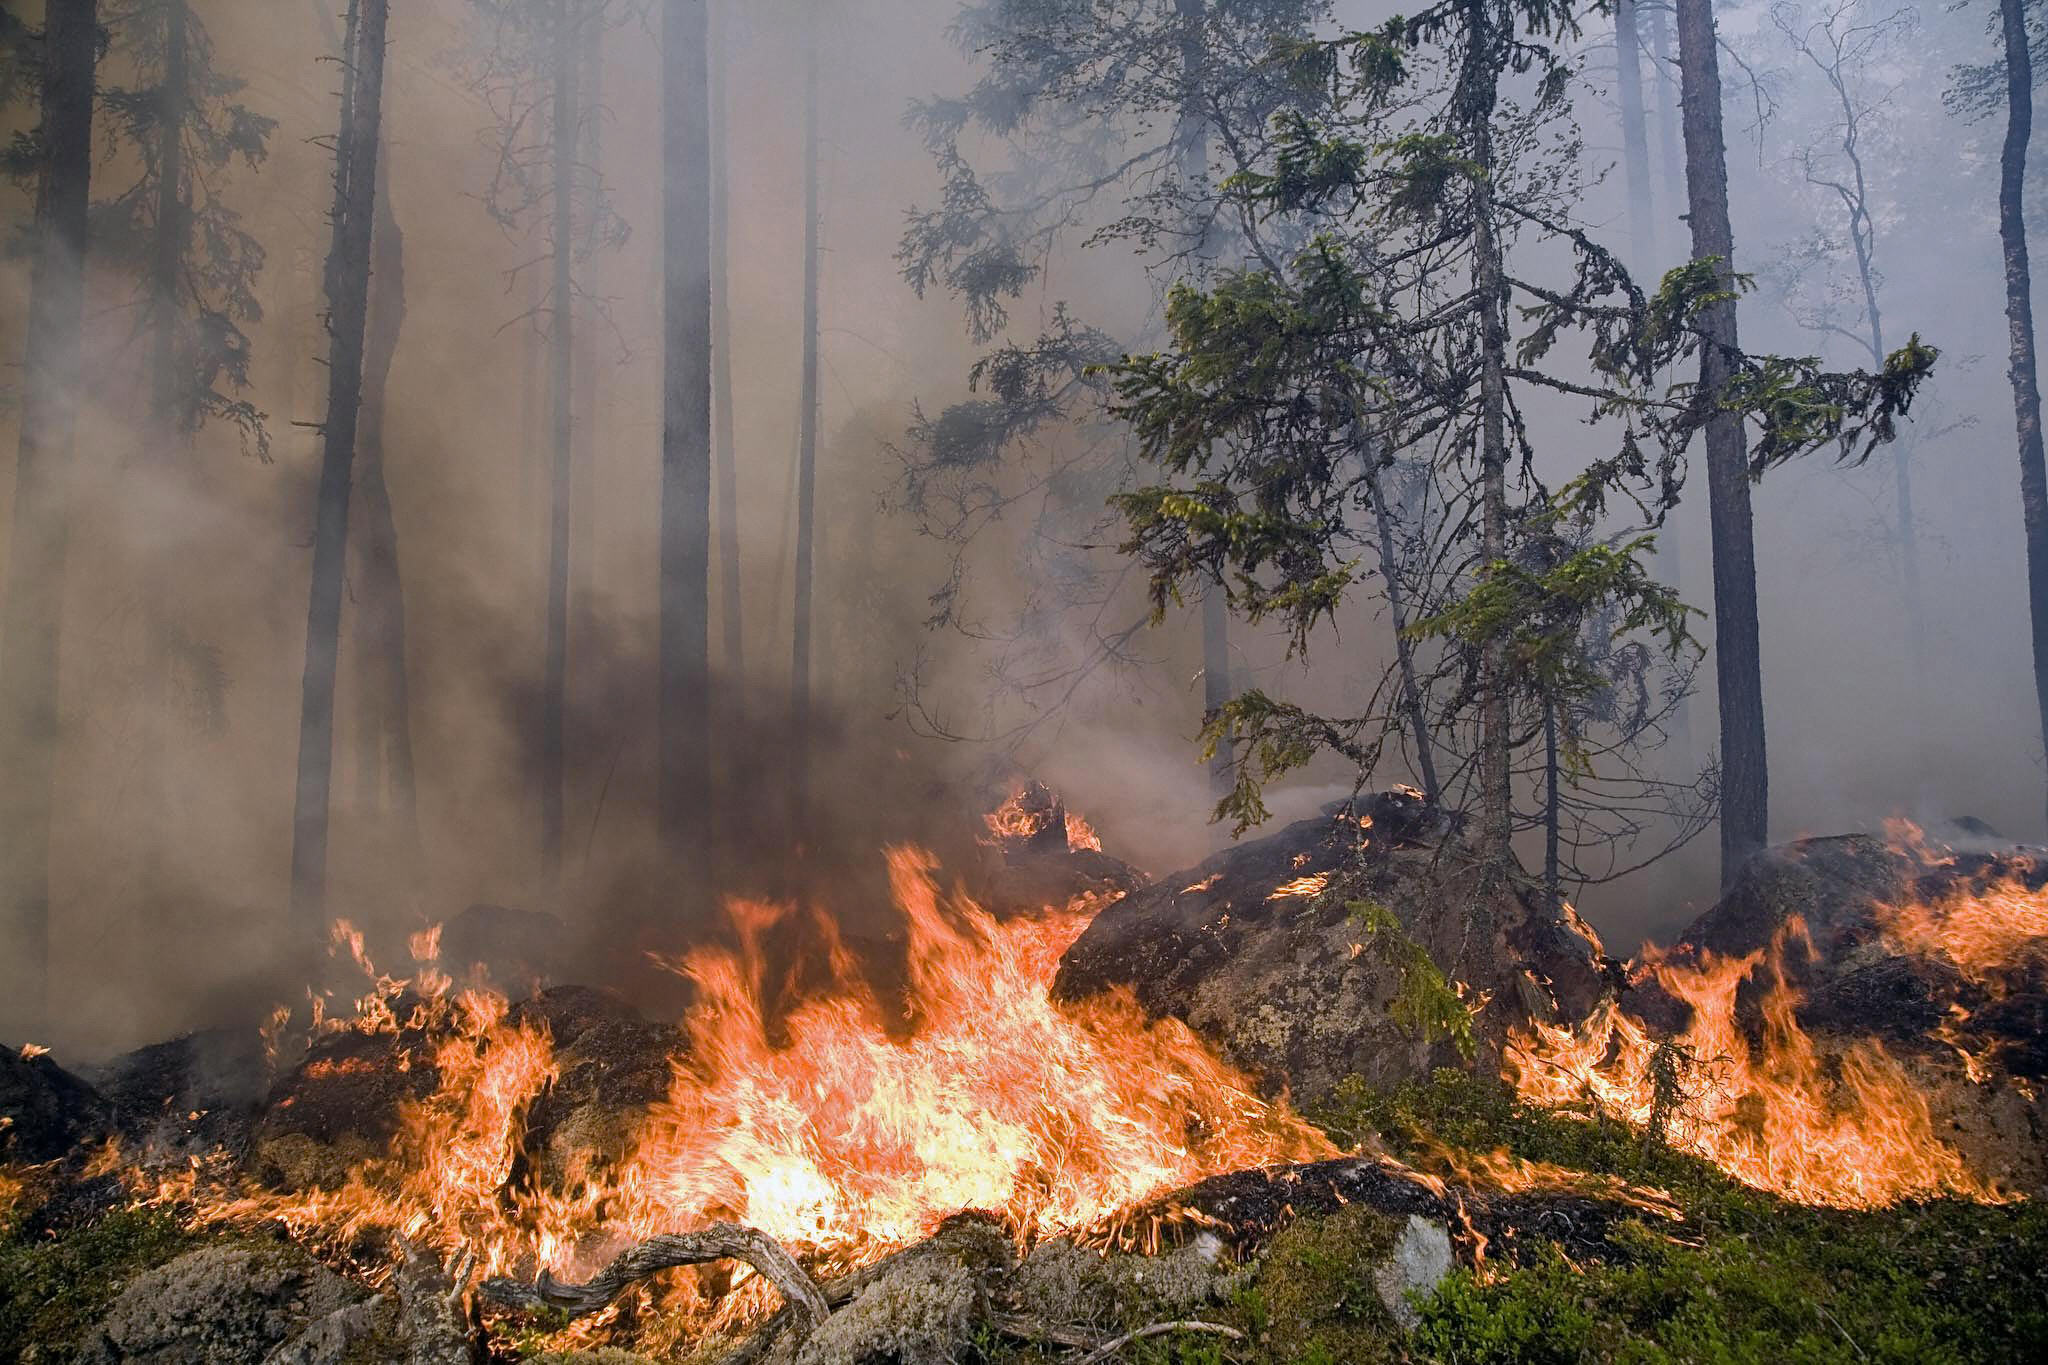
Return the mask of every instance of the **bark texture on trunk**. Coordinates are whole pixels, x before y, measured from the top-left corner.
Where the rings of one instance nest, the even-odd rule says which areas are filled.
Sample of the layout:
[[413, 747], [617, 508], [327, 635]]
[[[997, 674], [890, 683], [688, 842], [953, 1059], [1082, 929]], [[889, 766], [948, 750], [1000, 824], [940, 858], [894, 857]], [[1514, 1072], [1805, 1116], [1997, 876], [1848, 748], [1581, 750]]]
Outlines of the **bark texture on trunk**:
[[46, 1027], [50, 892], [48, 859], [52, 789], [60, 727], [58, 704], [59, 644], [79, 389], [97, 30], [96, 0], [48, 0], [40, 97], [45, 163], [38, 193], [21, 396], [20, 427], [4, 600], [0, 604], [0, 836], [0, 1013], [22, 1037]]
[[549, 548], [540, 751], [542, 874], [544, 883], [553, 888], [559, 881], [565, 828], [567, 644], [573, 425], [573, 299], [574, 165], [576, 156], [578, 52], [568, 0], [557, 0], [553, 55], [551, 232], [552, 268], [549, 321], [551, 438]]
[[336, 203], [328, 271], [330, 348], [328, 403], [314, 522], [313, 551], [294, 814], [290, 909], [308, 949], [321, 931], [324, 915], [333, 750], [335, 688], [351, 485], [361, 396], [388, 0], [362, 0], [351, 8], [341, 133], [337, 146]]
[[[1720, 720], [1722, 885], [1729, 885], [1748, 858], [1767, 843], [1768, 791], [1752, 508], [1743, 429], [1738, 415], [1716, 410], [1705, 429], [1713, 565], [1715, 626], [1714, 652]], [[1732, 291], [1733, 256], [1715, 24], [1711, 0], [1676, 0], [1689, 215], [1694, 259], [1712, 258]], [[1726, 387], [1738, 341], [1735, 304], [1730, 300], [1712, 306], [1705, 315], [1700, 390], [1709, 402]]]
[[2008, 120], [2001, 158], [1999, 217], [2004, 266], [2010, 356], [2009, 375], [2014, 401], [2020, 468], [2021, 508], [2026, 538], [2030, 619], [2037, 700], [2044, 743], [2048, 741], [2048, 463], [2045, 459], [2031, 295], [2031, 278], [2024, 214], [2024, 183], [2032, 116], [2032, 71], [2024, 0], [2000, 0], [2005, 59]]
[[663, 0], [664, 412], [661, 479], [659, 801], [661, 835], [673, 856], [702, 868], [710, 848], [706, 828], [710, 802], [708, 653], [711, 471], [711, 323], [709, 249], [710, 201], [708, 103], [707, 18], [704, 0]]
[[805, 19], [804, 247], [798, 467], [795, 518], [793, 642], [791, 683], [792, 755], [790, 777], [793, 824], [798, 840], [803, 839], [807, 818], [811, 696], [816, 466], [819, 410], [819, 182], [818, 37], [814, 13]]

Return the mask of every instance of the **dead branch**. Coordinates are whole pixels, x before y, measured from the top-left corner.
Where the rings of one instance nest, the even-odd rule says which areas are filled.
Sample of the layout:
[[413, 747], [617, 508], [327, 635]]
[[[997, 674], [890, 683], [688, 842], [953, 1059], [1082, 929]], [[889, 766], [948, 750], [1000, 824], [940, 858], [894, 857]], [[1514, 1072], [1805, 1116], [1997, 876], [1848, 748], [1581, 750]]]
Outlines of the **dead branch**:
[[723, 1222], [692, 1233], [651, 1236], [620, 1255], [594, 1277], [583, 1284], [564, 1284], [543, 1270], [532, 1286], [506, 1278], [489, 1279], [480, 1287], [483, 1295], [495, 1303], [531, 1311], [549, 1306], [566, 1312], [572, 1318], [600, 1311], [628, 1287], [666, 1269], [723, 1260], [740, 1260], [752, 1266], [768, 1280], [803, 1319], [806, 1332], [822, 1324], [831, 1312], [827, 1300], [814, 1281], [774, 1239], [756, 1229]]
[[1196, 1320], [1176, 1320], [1153, 1323], [1123, 1334], [1104, 1343], [1076, 1362], [1075, 1365], [1098, 1365], [1124, 1346], [1135, 1341], [1172, 1332], [1185, 1331], [1211, 1333], [1235, 1340], [1243, 1340], [1243, 1331], [1226, 1325]]
[[437, 1257], [400, 1238], [399, 1245], [402, 1256], [394, 1277], [406, 1339], [410, 1342], [407, 1365], [470, 1365], [479, 1355], [464, 1298], [474, 1256], [465, 1252], [451, 1275], [445, 1273]]

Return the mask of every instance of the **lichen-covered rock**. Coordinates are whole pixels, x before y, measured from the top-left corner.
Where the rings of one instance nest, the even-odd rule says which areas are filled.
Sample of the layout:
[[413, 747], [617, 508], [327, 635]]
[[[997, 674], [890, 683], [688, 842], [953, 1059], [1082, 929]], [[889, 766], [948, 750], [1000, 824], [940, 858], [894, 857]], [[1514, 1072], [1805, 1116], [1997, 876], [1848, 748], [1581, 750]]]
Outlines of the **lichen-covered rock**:
[[286, 1247], [216, 1246], [191, 1251], [128, 1282], [76, 1356], [81, 1365], [212, 1365], [216, 1362], [260, 1362], [333, 1314], [370, 1298], [367, 1292]]
[[1410, 1214], [1394, 1246], [1371, 1274], [1375, 1288], [1393, 1318], [1406, 1330], [1412, 1330], [1420, 1321], [1419, 1301], [1428, 1297], [1451, 1271], [1454, 1265], [1453, 1247], [1447, 1230], [1441, 1223]]
[[1098, 1251], [1059, 1237], [1040, 1243], [1009, 1278], [1004, 1293], [1016, 1312], [1050, 1323], [1097, 1329], [1106, 1334], [1159, 1320], [1185, 1317], [1221, 1298], [1245, 1278], [1242, 1269], [1226, 1262], [1223, 1242], [1212, 1235], [1201, 1234], [1157, 1257]]
[[[1481, 1064], [1510, 1024], [1536, 1018], [1581, 1017], [1617, 980], [1595, 934], [1567, 910], [1557, 916], [1483, 871], [1434, 810], [1413, 793], [1396, 790], [1355, 806], [1344, 802], [1265, 838], [1245, 842], [1123, 898], [1102, 911], [1065, 954], [1053, 991], [1062, 1000], [1127, 986], [1149, 1012], [1178, 1017], [1271, 1092], [1287, 1086], [1298, 1100], [1312, 1104], [1351, 1074], [1385, 1087], [1464, 1061], [1446, 1038], [1425, 1039], [1398, 1015], [1397, 1003], [1413, 986], [1405, 961], [1408, 945], [1419, 946], [1446, 976], [1465, 985], [1467, 999], [1488, 1001], [1478, 1021]], [[1382, 906], [1399, 925], [1367, 922], [1359, 907]]]
[[1014, 1249], [1005, 1231], [991, 1219], [965, 1214], [949, 1220], [932, 1238], [882, 1263], [851, 1299], [805, 1340], [794, 1355], [795, 1365], [950, 1365], [959, 1359], [987, 1311], [992, 1290], [1015, 1265]]

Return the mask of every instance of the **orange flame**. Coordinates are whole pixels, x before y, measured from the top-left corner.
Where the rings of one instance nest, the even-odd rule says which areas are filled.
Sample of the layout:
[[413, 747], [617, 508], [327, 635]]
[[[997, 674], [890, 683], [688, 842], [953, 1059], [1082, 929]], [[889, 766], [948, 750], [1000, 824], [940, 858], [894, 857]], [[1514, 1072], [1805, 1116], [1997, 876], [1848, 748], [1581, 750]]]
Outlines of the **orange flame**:
[[[1680, 964], [1654, 952], [1646, 956], [1643, 973], [1692, 1010], [1683, 1035], [1662, 1043], [1611, 1001], [1578, 1029], [1543, 1025], [1511, 1039], [1505, 1070], [1525, 1099], [1571, 1112], [1585, 1107], [1640, 1127], [1659, 1126], [1672, 1146], [1708, 1160], [1741, 1182], [1805, 1202], [1850, 1207], [1877, 1206], [1913, 1196], [1951, 1194], [1986, 1200], [2004, 1197], [1938, 1138], [1924, 1089], [1881, 1044], [1859, 1040], [1824, 1055], [1794, 1017], [1801, 997], [1781, 969], [1788, 946], [1812, 950], [1807, 926], [1797, 917], [1787, 919], [1764, 950], [1733, 959], [1702, 953], [1697, 965]], [[1754, 1042], [1737, 1020], [1737, 987], [1753, 981], [1762, 985], [1760, 1041]]]
[[[909, 1024], [896, 1028], [824, 915], [738, 901], [729, 907], [738, 947], [698, 949], [673, 966], [698, 988], [671, 1065], [670, 1091], [616, 1151], [583, 1151], [546, 1181], [515, 1177], [531, 1105], [557, 1077], [552, 1045], [543, 1028], [508, 1021], [503, 1000], [479, 993], [431, 994], [404, 1022], [431, 1026], [434, 1093], [400, 1107], [401, 1130], [387, 1153], [356, 1165], [340, 1188], [215, 1202], [212, 1217], [281, 1220], [295, 1231], [339, 1244], [372, 1227], [475, 1258], [479, 1273], [583, 1275], [631, 1240], [733, 1218], [757, 1225], [825, 1273], [871, 1262], [928, 1234], [945, 1215], [967, 1207], [996, 1211], [1024, 1238], [1094, 1223], [1121, 1207], [1219, 1172], [1335, 1154], [1329, 1141], [1282, 1105], [1268, 1104], [1177, 1021], [1150, 1022], [1128, 994], [1056, 1006], [1046, 992], [1060, 955], [1088, 918], [1073, 908], [1000, 923], [963, 895], [941, 893], [930, 854], [903, 847], [887, 851], [893, 897], [907, 920]], [[773, 925], [800, 922], [829, 966], [833, 988], [770, 1025], [764, 935]], [[684, 1275], [660, 1292], [692, 1330], [728, 1323], [765, 1307], [769, 1292], [742, 1272], [734, 1290], [713, 1301], [707, 1281]], [[399, 1025], [387, 977], [359, 1003], [362, 1026], [388, 1031]], [[374, 975], [358, 939], [340, 941]]]

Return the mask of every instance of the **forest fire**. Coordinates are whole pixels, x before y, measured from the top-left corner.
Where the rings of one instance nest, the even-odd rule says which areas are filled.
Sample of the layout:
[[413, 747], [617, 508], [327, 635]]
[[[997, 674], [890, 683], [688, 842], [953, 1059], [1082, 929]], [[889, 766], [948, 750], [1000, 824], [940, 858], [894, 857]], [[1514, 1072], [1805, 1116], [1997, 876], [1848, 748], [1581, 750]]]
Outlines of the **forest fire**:
[[[959, 1209], [992, 1211], [1021, 1241], [1094, 1223], [1137, 1201], [1218, 1173], [1333, 1155], [1333, 1145], [1283, 1106], [1269, 1105], [1177, 1021], [1150, 1022], [1127, 996], [1056, 1007], [1045, 992], [1061, 952], [1086, 923], [1087, 908], [1063, 907], [1001, 923], [963, 896], [942, 892], [931, 855], [906, 847], [887, 851], [894, 900], [905, 918], [908, 1022], [898, 1027], [824, 913], [742, 901], [729, 905], [735, 946], [697, 949], [672, 964], [698, 991], [672, 1058], [669, 1091], [615, 1151], [595, 1142], [536, 1178], [526, 1118], [561, 1073], [546, 1028], [511, 1016], [502, 997], [463, 989], [430, 964], [409, 982], [379, 975], [353, 1020], [326, 1026], [434, 1039], [400, 1051], [393, 1066], [432, 1068], [433, 1091], [403, 1104], [397, 1137], [333, 1188], [199, 1197], [206, 1219], [276, 1222], [309, 1241], [343, 1250], [365, 1233], [380, 1232], [473, 1261], [479, 1274], [582, 1274], [639, 1238], [731, 1219], [761, 1229], [819, 1271], [839, 1274], [911, 1245]], [[662, 1306], [697, 1330], [746, 1317], [774, 1304], [772, 1290], [745, 1275], [734, 1284], [674, 1276]], [[827, 962], [830, 985], [775, 1019], [767, 934], [795, 918]], [[357, 937], [344, 930], [337, 941], [375, 975]]]
[[[1541, 1025], [1511, 1040], [1506, 1071], [1523, 1098], [1559, 1109], [1594, 1112], [1654, 1131], [1676, 1147], [1704, 1158], [1744, 1183], [1808, 1203], [1866, 1208], [1937, 1194], [1996, 1201], [2010, 1194], [1972, 1169], [1942, 1136], [1930, 1104], [1928, 1079], [1878, 1038], [1820, 1042], [1801, 1023], [1800, 967], [1817, 952], [1808, 923], [1796, 914], [1781, 922], [1765, 947], [1746, 954], [1648, 952], [1632, 975], [1637, 985], [1658, 988], [1685, 1007], [1690, 1019], [1676, 1036], [1662, 1038], [1613, 1001], [1577, 1028]], [[1890, 954], [1938, 962], [1997, 999], [2009, 973], [2043, 961], [2048, 952], [2048, 891], [2032, 884], [2031, 862], [2023, 858], [1979, 882], [1967, 878], [1920, 898], [1871, 905], [1877, 947]], [[1985, 1071], [1953, 1031], [1970, 1020], [1967, 1006], [1951, 1002], [1948, 1021], [1931, 1032], [1960, 1055], [1967, 1085], [1982, 1082]], [[1908, 826], [1891, 830], [1894, 849], [1924, 865], [1950, 866]]]

